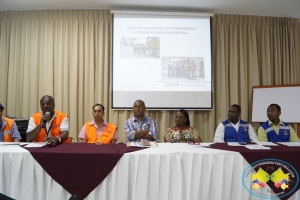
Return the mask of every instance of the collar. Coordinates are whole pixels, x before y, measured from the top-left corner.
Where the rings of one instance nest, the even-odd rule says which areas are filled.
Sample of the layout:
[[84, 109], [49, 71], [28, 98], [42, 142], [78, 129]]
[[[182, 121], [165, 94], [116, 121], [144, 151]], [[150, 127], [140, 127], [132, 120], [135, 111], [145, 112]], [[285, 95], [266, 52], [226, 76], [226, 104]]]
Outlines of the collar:
[[[140, 122], [134, 115], [133, 117], [133, 121], [136, 122]], [[147, 117], [148, 116], [144, 115], [143, 119], [140, 121], [143, 122]]]
[[233, 124], [229, 119], [230, 124], [234, 126], [235, 126], [239, 125], [240, 121], [240, 120], [235, 124]]
[[[278, 126], [276, 125], [271, 121], [269, 119], [268, 122], [269, 126], [273, 125], [276, 126]], [[284, 125], [282, 121], [280, 120], [279, 124], [278, 125]]]
[[53, 116], [49, 122], [50, 124], [56, 117], [56, 112], [54, 110], [54, 115]]
[[[99, 128], [103, 126], [107, 126], [108, 124], [108, 122], [104, 120], [103, 121], [103, 122], [101, 126], [97, 128]], [[94, 125], [95, 127], [96, 124], [94, 120], [92, 121], [91, 121], [89, 125]]]
[[187, 126], [186, 128], [176, 128], [176, 125], [171, 128], [169, 129], [173, 130], [178, 131], [176, 132], [183, 130], [187, 130], [191, 128], [191, 126]]

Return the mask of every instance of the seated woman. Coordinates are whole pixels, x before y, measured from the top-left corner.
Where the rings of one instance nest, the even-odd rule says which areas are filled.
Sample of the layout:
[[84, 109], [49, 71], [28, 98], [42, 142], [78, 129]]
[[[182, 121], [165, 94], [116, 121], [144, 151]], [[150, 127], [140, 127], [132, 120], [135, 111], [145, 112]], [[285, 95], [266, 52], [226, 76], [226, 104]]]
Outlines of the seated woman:
[[171, 128], [168, 128], [165, 134], [164, 139], [165, 142], [177, 143], [194, 142], [202, 142], [202, 141], [197, 130], [197, 129], [194, 128], [190, 126], [189, 115], [187, 111], [182, 109], [178, 111], [177, 112], [175, 116], [175, 126]]

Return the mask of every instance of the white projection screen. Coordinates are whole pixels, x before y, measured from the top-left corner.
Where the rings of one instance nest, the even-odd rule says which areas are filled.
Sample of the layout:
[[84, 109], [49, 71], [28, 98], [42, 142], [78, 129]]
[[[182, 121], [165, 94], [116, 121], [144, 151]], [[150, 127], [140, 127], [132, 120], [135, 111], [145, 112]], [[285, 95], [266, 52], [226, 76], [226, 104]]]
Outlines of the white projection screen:
[[143, 100], [146, 104], [147, 109], [158, 110], [173, 110], [181, 108], [194, 110], [207, 109], [212, 109], [212, 97], [211, 28], [211, 19], [209, 14], [197, 13], [149, 12], [139, 11], [112, 11], [113, 17], [113, 36], [112, 79], [112, 109], [132, 109], [134, 101], [139, 99]]

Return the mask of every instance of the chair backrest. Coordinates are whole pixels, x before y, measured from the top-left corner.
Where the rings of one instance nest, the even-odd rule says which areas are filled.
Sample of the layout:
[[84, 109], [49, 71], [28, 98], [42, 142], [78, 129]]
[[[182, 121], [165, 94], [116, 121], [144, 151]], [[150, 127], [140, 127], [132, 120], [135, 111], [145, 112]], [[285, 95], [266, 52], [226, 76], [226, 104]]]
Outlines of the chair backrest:
[[78, 200], [79, 198], [77, 194], [73, 194], [68, 200]]
[[77, 143], [77, 141], [74, 137], [70, 136], [69, 137], [72, 143]]
[[16, 200], [14, 199], [9, 197], [1, 193], [0, 194], [0, 199], [3, 200]]

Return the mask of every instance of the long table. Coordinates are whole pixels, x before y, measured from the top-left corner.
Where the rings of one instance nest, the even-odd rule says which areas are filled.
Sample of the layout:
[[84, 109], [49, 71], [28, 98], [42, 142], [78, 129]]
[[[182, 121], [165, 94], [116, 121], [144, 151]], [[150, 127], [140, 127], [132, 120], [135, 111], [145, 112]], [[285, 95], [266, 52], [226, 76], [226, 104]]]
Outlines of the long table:
[[[261, 198], [251, 194], [243, 187], [242, 178], [245, 169], [250, 165], [239, 152], [229, 151], [203, 147], [186, 144], [180, 144], [160, 143], [159, 147], [146, 149], [124, 154], [113, 169], [107, 176], [85, 199], [90, 200], [98, 199], [127, 200], [180, 200], [184, 199], [189, 200], [197, 199], [210, 200], [261, 200]], [[37, 200], [41, 199], [48, 200], [69, 199], [71, 195], [58, 183], [51, 177], [26, 149], [15, 145], [0, 145], [0, 192], [15, 199], [30, 200]], [[296, 200], [300, 199], [300, 193], [298, 190], [289, 200]], [[88, 165], [83, 168], [78, 169], [74, 176], [78, 176], [84, 170], [88, 170]], [[65, 156], [69, 156], [67, 152]], [[93, 173], [97, 174], [97, 170]]]

